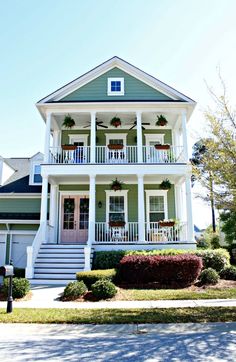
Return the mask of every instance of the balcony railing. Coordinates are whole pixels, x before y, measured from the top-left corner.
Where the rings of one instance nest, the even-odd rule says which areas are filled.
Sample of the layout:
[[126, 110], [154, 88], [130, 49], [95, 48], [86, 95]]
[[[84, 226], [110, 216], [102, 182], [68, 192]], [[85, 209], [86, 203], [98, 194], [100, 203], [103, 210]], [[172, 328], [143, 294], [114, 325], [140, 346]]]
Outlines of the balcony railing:
[[[134, 164], [138, 162], [137, 151], [137, 146], [124, 146], [123, 149], [110, 149], [106, 146], [96, 146], [95, 159], [96, 164]], [[90, 163], [90, 156], [91, 150], [90, 146], [79, 146], [75, 149], [65, 149], [61, 147], [51, 147], [49, 157], [49, 163], [54, 164], [85, 164]], [[172, 146], [168, 149], [162, 150], [158, 150], [153, 146], [143, 146], [143, 163], [147, 164], [160, 163], [181, 163], [185, 162], [183, 148], [182, 146]]]
[[95, 225], [95, 243], [117, 243], [115, 244], [124, 243], [135, 243], [133, 244], [142, 243], [170, 243], [187, 242], [187, 236], [186, 223], [184, 222], [177, 223], [173, 226], [161, 227], [158, 222], [153, 222], [145, 223], [145, 240], [139, 240], [138, 227], [138, 222], [129, 222], [124, 226], [111, 226], [107, 223], [103, 222], [96, 222]]

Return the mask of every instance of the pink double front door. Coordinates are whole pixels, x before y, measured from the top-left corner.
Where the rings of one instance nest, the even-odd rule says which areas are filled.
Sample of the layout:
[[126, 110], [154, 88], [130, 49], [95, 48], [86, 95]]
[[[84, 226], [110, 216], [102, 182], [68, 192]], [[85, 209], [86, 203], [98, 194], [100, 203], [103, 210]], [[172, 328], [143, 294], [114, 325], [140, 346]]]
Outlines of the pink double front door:
[[61, 211], [61, 242], [70, 243], [75, 243], [86, 242], [88, 238], [88, 232], [89, 210], [89, 199], [85, 196], [81, 196], [73, 195], [71, 196], [62, 196]]

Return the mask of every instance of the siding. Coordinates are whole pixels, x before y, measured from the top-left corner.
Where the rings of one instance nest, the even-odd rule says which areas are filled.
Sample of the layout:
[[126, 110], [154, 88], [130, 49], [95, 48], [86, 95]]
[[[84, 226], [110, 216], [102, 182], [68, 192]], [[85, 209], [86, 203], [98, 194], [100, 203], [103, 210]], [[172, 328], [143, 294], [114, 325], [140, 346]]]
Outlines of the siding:
[[[114, 68], [100, 76], [63, 98], [62, 101], [125, 101], [129, 100], [133, 101], [137, 100], [172, 101], [172, 99], [162, 93], [147, 85], [146, 84], [118, 68]], [[124, 96], [107, 96], [107, 77], [124, 77], [124, 82], [125, 92]]]
[[28, 199], [24, 199], [18, 198], [13, 199], [3, 198], [5, 199], [0, 199], [0, 212], [13, 213], [39, 213], [40, 211], [41, 198], [34, 199], [32, 198]]

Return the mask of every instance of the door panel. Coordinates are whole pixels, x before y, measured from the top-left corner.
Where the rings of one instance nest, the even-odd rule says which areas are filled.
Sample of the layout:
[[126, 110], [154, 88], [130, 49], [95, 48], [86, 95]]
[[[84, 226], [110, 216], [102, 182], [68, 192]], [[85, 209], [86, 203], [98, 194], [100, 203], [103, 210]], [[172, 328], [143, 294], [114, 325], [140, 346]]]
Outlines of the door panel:
[[87, 241], [88, 235], [88, 230], [89, 212], [89, 200], [88, 198], [80, 197], [79, 200], [79, 214], [78, 233], [78, 240], [83, 242]]

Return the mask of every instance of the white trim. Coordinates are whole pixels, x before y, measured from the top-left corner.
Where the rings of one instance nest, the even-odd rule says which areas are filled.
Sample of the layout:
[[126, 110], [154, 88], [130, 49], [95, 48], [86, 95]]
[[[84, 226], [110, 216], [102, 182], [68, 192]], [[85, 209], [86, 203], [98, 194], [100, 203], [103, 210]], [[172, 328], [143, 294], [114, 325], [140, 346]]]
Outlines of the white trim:
[[[31, 161], [30, 171], [29, 184], [29, 185], [34, 186], [41, 186], [42, 184], [42, 182], [36, 183], [38, 182], [34, 182], [35, 168], [36, 166], [40, 166], [40, 171], [41, 169], [41, 165], [43, 161], [44, 160], [39, 160], [35, 161]], [[40, 174], [41, 176], [41, 173]]]
[[145, 190], [146, 196], [146, 219], [149, 224], [150, 220], [149, 216], [150, 208], [150, 196], [164, 196], [164, 209], [165, 219], [168, 219], [168, 207], [167, 194], [168, 190]]
[[29, 194], [31, 193], [22, 194], [24, 193], [20, 194], [22, 193], [17, 194], [13, 193], [3, 193], [5, 194], [0, 194], [0, 198], [14, 198], [12, 199], [17, 198], [41, 198], [41, 193], [37, 194]]
[[126, 226], [128, 223], [128, 191], [130, 190], [120, 190], [116, 191], [112, 190], [105, 190], [106, 196], [106, 223], [110, 222], [109, 221], [109, 197], [112, 196], [124, 196], [124, 206], [125, 220]]
[[127, 133], [105, 133], [106, 139], [106, 146], [108, 145], [111, 139], [116, 139], [121, 140], [119, 139], [123, 140], [123, 143], [124, 147], [126, 146], [127, 142]]
[[[107, 95], [110, 96], [123, 96], [125, 94], [124, 89], [124, 78], [118, 77], [112, 77], [107, 79]], [[120, 82], [121, 88], [121, 90], [119, 91], [112, 91], [111, 88], [111, 82], [113, 81]]]
[[72, 144], [74, 142], [83, 142], [85, 147], [88, 145], [88, 136], [90, 135], [86, 134], [68, 134], [69, 138], [69, 143]]
[[158, 138], [162, 139], [161, 140], [161, 144], [164, 144], [164, 138], [165, 134], [144, 134], [145, 138], [145, 144], [146, 146], [150, 146], [150, 142], [155, 141], [159, 141]]
[[40, 222], [40, 220], [24, 220], [14, 219], [16, 220], [12, 219], [0, 219], [0, 224], [27, 224], [25, 225], [30, 224], [39, 224]]
[[6, 232], [4, 231], [0, 231], [1, 236], [2, 235], [6, 234], [7, 235], [36, 235], [37, 231], [38, 230], [11, 230]]

